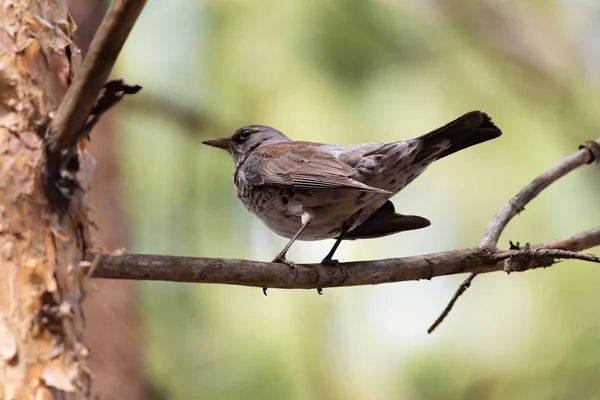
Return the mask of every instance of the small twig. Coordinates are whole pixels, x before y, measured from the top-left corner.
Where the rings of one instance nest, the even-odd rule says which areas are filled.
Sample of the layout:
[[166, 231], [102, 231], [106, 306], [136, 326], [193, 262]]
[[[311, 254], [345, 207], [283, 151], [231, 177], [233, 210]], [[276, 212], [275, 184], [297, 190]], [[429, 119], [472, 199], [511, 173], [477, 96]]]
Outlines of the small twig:
[[479, 274], [475, 273], [471, 273], [467, 279], [463, 281], [446, 307], [427, 331], [429, 335], [440, 325], [447, 316], [454, 306], [459, 297], [470, 287], [471, 283], [475, 278]]
[[102, 115], [123, 99], [125, 95], [130, 95], [138, 93], [141, 89], [141, 86], [137, 85], [129, 85], [124, 83], [123, 80], [111, 80], [104, 85], [102, 93], [90, 113], [88, 120], [77, 136], [80, 138], [87, 137], [89, 140], [89, 134], [97, 123]]
[[[497, 252], [497, 243], [503, 231], [512, 218], [524, 210], [525, 206], [551, 184], [568, 173], [581, 166], [600, 159], [600, 138], [595, 141], [589, 141], [584, 145], [580, 146], [578, 151], [565, 158], [535, 179], [505, 204], [494, 216], [486, 228], [482, 236], [480, 247], [491, 249]], [[585, 246], [600, 240], [600, 228], [581, 233], [577, 239], [572, 236], [544, 244], [546, 249], [554, 248], [557, 252], [560, 249], [578, 251], [589, 247], [576, 247], [575, 242], [579, 246]], [[473, 273], [457, 290], [447, 306], [429, 329], [427, 333], [432, 333], [436, 328], [447, 316], [460, 296], [466, 291], [477, 273]], [[568, 253], [554, 253], [556, 258], [584, 259], [589, 262], [594, 260], [586, 258], [590, 255], [581, 255], [577, 253], [570, 252]], [[508, 259], [505, 268], [506, 273], [515, 270], [513, 266], [515, 262], [522, 264], [522, 260]], [[516, 246], [511, 242], [511, 248], [518, 247], [518, 241]], [[551, 265], [556, 261], [552, 260]], [[585, 243], [580, 239], [585, 239]], [[572, 255], [577, 254], [577, 258]], [[542, 254], [538, 252], [538, 256]]]
[[[505, 265], [504, 270], [509, 273], [516, 271], [523, 271], [536, 268], [546, 267], [555, 264], [558, 259], [574, 259], [592, 262], [596, 263], [600, 263], [600, 258], [591, 254], [585, 254], [559, 249], [550, 249], [537, 247], [537, 249], [528, 250], [511, 250], [508, 252], [498, 254], [496, 258], [499, 260], [505, 260]], [[459, 297], [469, 288], [471, 283], [479, 273], [471, 273], [469, 277], [460, 285], [446, 307], [440, 315], [427, 331], [430, 334], [442, 323], [454, 306]], [[509, 252], [515, 252], [512, 256]], [[548, 246], [549, 242], [543, 245]], [[587, 237], [585, 241], [589, 243]], [[600, 240], [598, 236], [597, 240]]]
[[[497, 253], [495, 256], [496, 261], [507, 260], [513, 258], [518, 255], [522, 256], [526, 255], [536, 260], [536, 263], [539, 264], [539, 260], [543, 258], [552, 258], [553, 260], [566, 259], [571, 259], [591, 262], [600, 263], [600, 257], [592, 254], [547, 247], [552, 242], [548, 242], [543, 244], [520, 250], [511, 250], [504, 252]], [[532, 269], [536, 267], [526, 268], [527, 269]]]

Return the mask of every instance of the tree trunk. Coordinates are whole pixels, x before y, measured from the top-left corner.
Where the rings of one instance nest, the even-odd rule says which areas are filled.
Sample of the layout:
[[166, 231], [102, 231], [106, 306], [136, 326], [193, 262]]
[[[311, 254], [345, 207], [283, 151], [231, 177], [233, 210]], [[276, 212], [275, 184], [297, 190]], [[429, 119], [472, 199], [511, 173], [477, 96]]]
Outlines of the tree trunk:
[[[42, 138], [52, 112], [57, 110], [70, 81], [73, 63], [79, 53], [71, 41], [72, 23], [67, 11], [67, 1], [0, 0], [0, 13], [0, 397], [6, 400], [17, 399], [78, 398], [89, 393], [90, 380], [85, 364], [88, 352], [82, 343], [83, 321], [81, 306], [85, 290], [79, 266], [89, 245], [88, 220], [83, 202], [72, 200], [69, 210], [60, 216], [52, 213], [47, 202], [43, 185], [44, 159], [44, 144]], [[91, 166], [90, 157], [80, 149], [80, 164], [84, 170]]]

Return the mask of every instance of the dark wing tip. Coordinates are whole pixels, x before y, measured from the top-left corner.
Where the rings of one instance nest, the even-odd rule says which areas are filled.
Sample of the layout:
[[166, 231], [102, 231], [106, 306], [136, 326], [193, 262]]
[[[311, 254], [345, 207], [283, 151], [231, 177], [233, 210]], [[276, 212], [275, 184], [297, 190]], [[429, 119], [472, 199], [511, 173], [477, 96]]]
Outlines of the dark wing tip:
[[487, 112], [477, 110], [470, 113], [476, 113], [480, 116], [481, 120], [479, 124], [476, 129], [480, 130], [484, 130], [487, 132], [495, 134], [495, 136], [490, 136], [490, 139], [498, 137], [502, 135], [501, 129], [494, 123], [491, 116]]

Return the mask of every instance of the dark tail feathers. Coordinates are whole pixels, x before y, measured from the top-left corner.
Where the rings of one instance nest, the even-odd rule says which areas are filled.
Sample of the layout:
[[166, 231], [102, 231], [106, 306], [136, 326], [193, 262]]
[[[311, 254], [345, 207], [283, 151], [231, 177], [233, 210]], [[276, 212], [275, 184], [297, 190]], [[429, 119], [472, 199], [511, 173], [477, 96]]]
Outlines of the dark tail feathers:
[[[424, 149], [434, 148], [436, 143], [442, 140], [449, 140], [451, 144], [449, 148], [440, 154], [439, 159], [472, 146], [501, 136], [502, 132], [492, 121], [491, 117], [483, 111], [472, 111], [441, 127], [418, 138], [424, 142]], [[426, 154], [422, 154], [419, 158], [426, 158]], [[428, 153], [425, 149], [424, 153]]]

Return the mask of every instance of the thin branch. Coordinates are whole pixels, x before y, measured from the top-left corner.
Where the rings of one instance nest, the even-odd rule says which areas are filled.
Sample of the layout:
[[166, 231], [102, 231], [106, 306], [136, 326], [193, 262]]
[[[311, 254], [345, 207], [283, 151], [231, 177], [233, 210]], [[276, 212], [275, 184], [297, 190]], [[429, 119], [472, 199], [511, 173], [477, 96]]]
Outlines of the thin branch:
[[[560, 249], [548, 248], [546, 244], [541, 244], [545, 247], [539, 247], [533, 248], [529, 246], [522, 250], [511, 250], [497, 254], [495, 258], [498, 260], [505, 260], [504, 272], [522, 271], [535, 268], [544, 267], [544, 259], [546, 260], [547, 266], [551, 266], [559, 260], [564, 259], [569, 259], [585, 261], [597, 263], [600, 262], [600, 258], [596, 255]], [[535, 264], [527, 267], [524, 262]]]
[[[565, 158], [536, 178], [505, 204], [494, 216], [486, 228], [482, 236], [480, 247], [496, 250], [498, 241], [503, 231], [512, 218], [524, 210], [526, 205], [536, 197], [551, 184], [575, 169], [581, 166], [600, 159], [600, 138], [595, 141], [588, 141], [585, 146], [580, 146], [578, 151]], [[580, 233], [579, 236], [572, 236], [539, 245], [547, 249], [567, 250], [578, 251], [595, 246], [600, 238], [600, 228]], [[477, 273], [473, 273], [459, 287], [446, 307], [428, 330], [431, 334], [447, 316], [454, 306], [459, 297], [469, 288]], [[505, 271], [509, 273], [523, 264], [523, 258], [517, 257], [506, 261]], [[552, 259], [551, 265], [555, 263], [555, 259]]]
[[147, 0], [113, 0], [90, 46], [88, 52], [74, 78], [51, 124], [47, 139], [47, 146], [50, 154], [56, 154], [65, 149], [73, 148], [77, 143], [81, 129], [83, 128], [100, 92], [105, 84], [126, 39]]
[[[528, 203], [535, 198], [545, 189], [553, 183], [570, 172], [584, 165], [600, 159], [599, 144], [600, 139], [588, 141], [585, 146], [580, 146], [578, 151], [564, 158], [555, 165], [532, 181], [498, 210], [486, 228], [481, 238], [480, 247], [496, 250], [500, 236], [510, 221], [525, 208]], [[558, 249], [578, 251], [597, 245], [595, 240], [600, 240], [600, 228], [580, 233], [578, 237], [572, 236], [539, 245], [549, 249]], [[472, 273], [463, 284], [459, 286], [454, 295], [444, 310], [427, 331], [427, 333], [431, 333], [441, 324], [451, 311], [459, 297], [465, 293], [478, 273]], [[507, 260], [504, 270], [510, 273], [523, 264], [524, 259], [518, 257]], [[555, 263], [556, 259], [552, 259], [551, 265]]]
[[600, 227], [573, 235], [547, 242], [543, 244], [538, 248], [547, 248], [567, 250], [575, 252], [594, 247], [596, 243], [600, 242]]
[[[500, 209], [494, 216], [486, 228], [481, 239], [480, 246], [485, 247], [496, 247], [501, 234], [511, 219], [525, 209], [525, 206], [551, 184], [573, 170], [594, 160], [594, 155], [591, 148], [584, 147], [561, 161], [536, 178], [503, 206]], [[600, 138], [596, 141], [590, 143], [600, 143]]]
[[[508, 273], [546, 267], [553, 265], [562, 259], [572, 259], [600, 263], [600, 257], [590, 254], [578, 253], [577, 251], [596, 246], [600, 241], [600, 228], [586, 231], [569, 237], [532, 246], [528, 246], [522, 250], [510, 250], [505, 252], [497, 253], [495, 257], [498, 261], [504, 260], [504, 271]], [[443, 322], [453, 308], [458, 299], [461, 297], [470, 286], [472, 282], [479, 273], [473, 272], [469, 276], [458, 288], [446, 307], [427, 331], [429, 335]], [[573, 251], [560, 248], [568, 243]]]
[[446, 307], [440, 315], [427, 331], [428, 334], [430, 334], [442, 323], [454, 306], [456, 302], [463, 293], [470, 287], [471, 283], [475, 278], [479, 274], [475, 273], [471, 273], [468, 278], [463, 281]]

